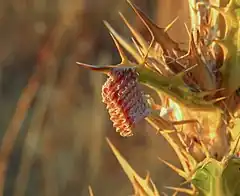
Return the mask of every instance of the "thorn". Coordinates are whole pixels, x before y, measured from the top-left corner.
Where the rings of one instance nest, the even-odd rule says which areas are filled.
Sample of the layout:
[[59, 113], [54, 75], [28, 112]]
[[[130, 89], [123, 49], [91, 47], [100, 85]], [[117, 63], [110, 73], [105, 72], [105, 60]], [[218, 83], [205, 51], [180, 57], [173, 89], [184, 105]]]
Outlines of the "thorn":
[[156, 187], [156, 186], [150, 178], [150, 180], [151, 184], [153, 188], [154, 194], [154, 196], [160, 196], [160, 195]]
[[192, 66], [183, 71], [185, 73], [187, 73], [191, 71], [196, 67], [199, 65], [197, 64], [196, 64]]
[[123, 169], [125, 173], [128, 177], [132, 184], [136, 191], [137, 189], [135, 188], [140, 188], [139, 191], [146, 193], [143, 195], [153, 195], [153, 192], [149, 186], [147, 186], [146, 181], [137, 174], [134, 170], [129, 164], [126, 160], [120, 153], [117, 149], [111, 142], [107, 137], [106, 140], [108, 144], [116, 158]]
[[[161, 133], [163, 136], [168, 142], [172, 147], [176, 153], [181, 163], [183, 168], [184, 168], [184, 171], [188, 171], [189, 170], [187, 164], [185, 162], [185, 157], [183, 155], [181, 150], [182, 150], [181, 146], [180, 146], [167, 134], [161, 132]], [[149, 124], [150, 124], [157, 130], [159, 130], [159, 125], [157, 124], [159, 124], [155, 119], [151, 118], [148, 116], [149, 117], [145, 118]]]
[[189, 29], [186, 23], [184, 23], [185, 28], [189, 37], [191, 37], [191, 34]]
[[150, 34], [152, 39], [151, 40], [150, 44], [147, 50], [147, 52], [144, 59], [147, 57], [150, 50], [155, 40], [155, 38], [151, 28], [150, 28], [148, 23], [150, 23], [145, 21], [147, 21], [146, 19], [150, 20], [147, 18], [144, 19], [143, 15], [144, 16], [145, 16], [131, 1], [127, 0], [127, 1], [137, 15], [143, 23], [148, 30]]
[[176, 195], [180, 192], [177, 191], [176, 190], [172, 196], [178, 196]]
[[93, 191], [90, 185], [88, 187], [89, 192], [89, 196], [94, 196]]
[[211, 95], [212, 93], [212, 95], [218, 92], [224, 91], [226, 89], [224, 88], [220, 88], [218, 89], [214, 89], [200, 92], [197, 93], [198, 98], [199, 97], [204, 97], [208, 95]]
[[121, 49], [120, 45], [112, 33], [110, 31], [110, 34], [115, 44], [115, 46], [116, 46], [118, 51], [121, 58], [121, 64], [126, 64], [128, 62], [127, 57], [124, 52], [122, 48]]
[[191, 34], [189, 29], [188, 28], [186, 23], [184, 23], [184, 25], [186, 29], [187, 33], [189, 37], [189, 49], [187, 53], [177, 58], [176, 57], [176, 61], [183, 59], [189, 56], [190, 56], [191, 52], [190, 50], [191, 46], [190, 48], [191, 44], [190, 45], [191, 41]]
[[189, 37], [189, 48], [188, 52], [184, 55], [181, 56], [176, 59], [176, 60], [180, 60], [187, 57], [188, 55], [189, 57], [191, 53], [191, 49], [190, 51], [191, 47], [192, 36], [189, 29], [190, 28], [188, 28], [186, 23], [184, 23], [184, 25], [186, 29], [187, 33]]
[[179, 16], [176, 17], [176, 18], [165, 27], [164, 32], [167, 32], [175, 23], [179, 18]]
[[145, 64], [146, 61], [148, 57], [150, 51], [155, 41], [155, 38], [153, 33], [151, 29], [147, 23], [143, 18], [143, 15], [139, 9], [135, 6], [128, 0], [127, 1], [130, 5], [134, 11], [143, 23], [148, 30], [151, 36], [151, 41], [147, 49], [146, 53], [143, 58], [142, 62], [139, 64], [143, 64], [141, 65]]
[[122, 19], [129, 29], [133, 35], [134, 37], [138, 42], [144, 50], [145, 52], [147, 49], [147, 44], [143, 37], [140, 35], [141, 34], [137, 32], [130, 24], [121, 12], [119, 12], [119, 14]]
[[193, 179], [190, 178], [185, 181], [181, 183], [180, 182], [180, 186], [185, 185], [192, 182], [190, 181]]
[[138, 52], [141, 56], [144, 56], [144, 52], [142, 50], [141, 46], [138, 44], [136, 39], [132, 37], [131, 38], [131, 39], [136, 48]]
[[224, 97], [217, 98], [210, 101], [212, 103], [216, 103], [220, 101], [224, 100], [228, 98], [228, 96], [224, 96]]
[[144, 65], [146, 62], [150, 51], [154, 42], [154, 37], [153, 37], [151, 42], [147, 50], [145, 55], [144, 56], [141, 64]]
[[143, 23], [150, 33], [152, 38], [153, 36], [155, 41], [160, 44], [163, 51], [165, 55], [166, 55], [168, 51], [176, 50], [180, 50], [178, 43], [172, 40], [165, 30], [166, 30], [171, 27], [171, 24], [169, 25], [165, 28], [160, 28], [136, 6], [128, 0], [127, 1], [133, 10], [139, 18]]
[[194, 195], [194, 191], [190, 189], [176, 187], [166, 186], [164, 187], [171, 190], [179, 191], [177, 192], [185, 193], [189, 195]]
[[116, 32], [107, 21], [103, 21], [105, 26], [107, 27], [111, 34], [115, 37], [119, 44], [121, 44], [123, 48], [127, 50], [135, 59], [138, 63], [141, 63], [142, 62], [142, 58], [134, 48]]
[[[172, 121], [170, 122], [174, 125], [178, 125], [191, 124], [198, 124], [200, 127], [201, 125], [198, 120], [194, 119], [190, 119], [188, 120], [184, 120], [176, 121]], [[182, 132], [181, 130], [180, 132]]]
[[206, 158], [210, 158], [210, 156], [211, 158], [210, 153], [207, 148], [204, 142], [203, 143], [201, 139], [200, 141], [201, 147], [201, 149], [206, 157]]
[[[192, 167], [191, 168], [190, 170], [191, 170], [196, 167], [197, 164], [196, 161], [192, 155], [188, 153], [185, 149], [181, 149], [181, 151], [186, 160], [187, 163], [188, 161], [188, 168]], [[189, 172], [188, 175], [189, 177]]]
[[150, 173], [151, 172], [147, 171], [147, 174], [145, 178], [146, 183], [148, 184], [150, 180]]
[[236, 154], [237, 152], [237, 148], [240, 142], [240, 134], [239, 132], [236, 140], [235, 138], [236, 141], [233, 148], [232, 149], [229, 154], [232, 155]]
[[233, 120], [235, 119], [235, 118], [231, 112], [230, 111], [226, 103], [223, 101], [222, 103], [224, 106], [232, 121]]
[[183, 80], [182, 79], [185, 74], [191, 71], [196, 67], [199, 65], [197, 64], [194, 65], [190, 67], [175, 75], [174, 78], [180, 78], [181, 80], [179, 81], [183, 84], [185, 84]]
[[187, 175], [184, 171], [180, 169], [168, 162], [164, 160], [159, 157], [158, 159], [170, 168], [177, 173], [177, 174], [185, 179], [187, 179]]
[[117, 67], [115, 66], [109, 65], [109, 66], [107, 65], [99, 66], [87, 64], [79, 62], [77, 62], [75, 63], [82, 67], [92, 70], [100, 72], [107, 74], [112, 70], [110, 69]]
[[161, 192], [163, 196], [168, 196], [165, 192]]
[[166, 132], [170, 131], [170, 132], [174, 131], [172, 132], [176, 132], [176, 130], [172, 123], [170, 121], [166, 120], [160, 116], [159, 115], [153, 114], [154, 115], [150, 115], [149, 118], [153, 119], [156, 123], [158, 127], [158, 128], [159, 131], [163, 130], [167, 130]]

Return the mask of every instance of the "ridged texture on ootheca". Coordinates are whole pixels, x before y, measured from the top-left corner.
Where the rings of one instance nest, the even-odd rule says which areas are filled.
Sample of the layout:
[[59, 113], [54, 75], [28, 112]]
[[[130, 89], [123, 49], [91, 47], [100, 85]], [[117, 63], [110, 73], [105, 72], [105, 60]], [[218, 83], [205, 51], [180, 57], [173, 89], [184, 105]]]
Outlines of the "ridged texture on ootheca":
[[133, 126], [141, 120], [145, 118], [149, 113], [149, 109], [147, 103], [143, 94], [139, 87], [139, 85], [137, 82], [137, 74], [135, 68], [113, 68], [109, 74], [109, 77], [105, 83], [102, 88], [102, 94], [103, 102], [105, 103], [109, 113], [111, 121], [113, 122], [113, 125], [123, 138], [124, 137], [133, 135], [132, 130]]

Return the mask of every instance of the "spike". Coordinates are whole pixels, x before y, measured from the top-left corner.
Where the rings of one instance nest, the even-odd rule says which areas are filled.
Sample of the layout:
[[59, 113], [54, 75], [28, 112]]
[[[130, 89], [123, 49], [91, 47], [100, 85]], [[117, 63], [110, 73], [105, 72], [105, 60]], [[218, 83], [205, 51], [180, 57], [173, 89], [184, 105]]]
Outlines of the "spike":
[[147, 195], [146, 191], [145, 191], [143, 186], [149, 186], [147, 184], [143, 185], [144, 184], [140, 184], [140, 182], [134, 177], [133, 176], [134, 182], [132, 183], [135, 191], [135, 195], [139, 195], [142, 196]]
[[211, 100], [210, 103], [214, 103], [212, 104], [219, 102], [228, 98], [230, 96], [224, 96], [226, 97], [221, 97]]
[[202, 152], [203, 152], [207, 159], [210, 158], [210, 153], [207, 148], [205, 144], [205, 143], [200, 140], [201, 148]]
[[163, 196], [168, 196], [165, 192], [161, 192]]
[[141, 56], [144, 56], [144, 52], [142, 50], [141, 46], [138, 44], [136, 39], [132, 37], [131, 39], [136, 48]]
[[114, 30], [108, 22], [104, 21], [105, 26], [106, 26], [111, 33], [116, 39], [119, 43], [120, 44], [133, 56], [138, 63], [141, 63], [142, 62], [142, 58], [141, 57], [135, 49], [125, 40]]
[[158, 114], [156, 115], [152, 113], [149, 117], [151, 119], [157, 123], [158, 125], [158, 131], [166, 130], [169, 131], [173, 132], [172, 131], [176, 132], [176, 130], [172, 123], [167, 120], [166, 120], [158, 115]]
[[92, 190], [91, 186], [88, 186], [89, 194], [89, 196], [94, 196], [93, 190]]
[[237, 149], [240, 142], [240, 132], [235, 140], [236, 140], [234, 143], [233, 147], [230, 149], [232, 149], [229, 154], [230, 155], [235, 155], [238, 151], [238, 149]]
[[[183, 167], [185, 172], [189, 172], [188, 168], [185, 162], [185, 158], [182, 153], [181, 151], [181, 147], [166, 133], [162, 132], [160, 132], [162, 135], [168, 142], [172, 147], [177, 155]], [[146, 119], [154, 128], [158, 130], [159, 128], [159, 126], [157, 122], [152, 119], [148, 117]]]
[[179, 16], [177, 16], [174, 20], [165, 27], [164, 32], [170, 31], [169, 30], [175, 23], [179, 18]]
[[177, 174], [185, 179], [189, 178], [188, 177], [186, 173], [182, 170], [178, 168], [170, 163], [164, 160], [159, 157], [158, 159], [170, 168], [177, 173]]
[[90, 69], [94, 71], [96, 71], [109, 75], [114, 68], [119, 68], [117, 67], [121, 65], [123, 69], [124, 68], [134, 68], [137, 66], [134, 64], [128, 63], [127, 65], [123, 64], [113, 65], [105, 65], [99, 66], [88, 64], [82, 63], [80, 62], [76, 62], [77, 65], [78, 63], [78, 65], [88, 69]]
[[183, 188], [177, 187], [165, 186], [165, 188], [172, 190], [179, 191], [177, 192], [185, 193], [189, 195], [194, 195], [194, 190]]
[[147, 174], [145, 178], [146, 183], [148, 184], [150, 180], [150, 173], [151, 172], [147, 171]]
[[106, 74], [110, 73], [111, 69], [117, 67], [115, 66], [107, 65], [99, 66], [87, 64], [79, 62], [76, 62], [78, 65], [83, 67], [89, 69], [96, 71], [98, 71]]
[[[196, 167], [197, 163], [197, 162], [192, 155], [185, 151], [187, 150], [183, 149], [181, 151], [182, 153], [186, 158], [190, 167], [191, 167], [191, 170]], [[186, 177], [185, 179], [187, 179]]]
[[128, 64], [128, 60], [127, 57], [124, 52], [120, 46], [118, 42], [112, 33], [110, 33], [111, 36], [116, 46], [122, 61], [121, 64]]
[[[189, 119], [191, 120], [184, 120], [176, 121], [172, 121], [170, 122], [174, 125], [178, 125], [191, 124], [196, 124], [200, 125], [199, 121], [194, 119]], [[182, 132], [181, 130], [180, 132]]]
[[151, 21], [150, 20], [138, 7], [134, 5], [131, 1], [127, 0], [127, 1], [136, 14], [139, 18], [144, 24], [147, 29], [148, 29], [151, 34], [154, 32], [152, 30], [149, 26], [149, 24], [154, 25], [156, 25]]
[[141, 46], [145, 52], [147, 49], [147, 43], [143, 37], [142, 37], [140, 33], [139, 33], [132, 27], [124, 16], [120, 11], [119, 14], [122, 19], [129, 29], [133, 35], [134, 37]]
[[[161, 74], [161, 70], [154, 64], [153, 65], [143, 61], [145, 60], [143, 59], [142, 64], [144, 64], [147, 69], [148, 67], [148, 69], [156, 72]], [[139, 45], [135, 39], [135, 38], [132, 37], [131, 40], [132, 38], [133, 43], [137, 49], [139, 53], [143, 58], [145, 57], [147, 56], [143, 54], [145, 53], [143, 52], [141, 46], [139, 46]], [[146, 58], [145, 61], [147, 60]]]
[[184, 23], [185, 27], [186, 30], [189, 37], [189, 48], [188, 52], [184, 55], [181, 56], [176, 59], [176, 60], [180, 60], [185, 58], [189, 56], [190, 56], [191, 51], [190, 50], [191, 46], [190, 48], [191, 44], [190, 43], [192, 39], [191, 37], [192, 37], [189, 29], [188, 28], [186, 23]]
[[128, 177], [131, 182], [133, 182], [134, 179], [132, 178], [136, 175], [138, 175], [136, 173], [123, 157], [120, 153], [108, 138], [106, 138], [106, 140], [112, 151], [119, 162], [121, 166], [122, 166]]
[[189, 72], [190, 72], [199, 65], [197, 64], [194, 65], [178, 73], [174, 76], [173, 75], [171, 79], [174, 81], [176, 82], [174, 83], [178, 83], [179, 86], [185, 86], [185, 83], [183, 79], [185, 75]]
[[187, 185], [185, 184], [191, 183], [192, 179], [190, 178], [188, 178], [188, 179], [181, 183], [180, 182], [180, 186]]
[[156, 186], [150, 178], [150, 180], [151, 184], [153, 188], [154, 194], [154, 196], [160, 196], [160, 195], [156, 187]]
[[[177, 43], [173, 41], [165, 31], [165, 28], [161, 28], [154, 24], [140, 9], [128, 0], [127, 1], [132, 8], [136, 14], [144, 24], [149, 31], [153, 36], [158, 43], [160, 43], [160, 44], [165, 52], [170, 51], [172, 51], [172, 49], [180, 50]], [[168, 26], [167, 30], [169, 28], [169, 24]]]
[[176, 195], [180, 192], [176, 191], [175, 191], [172, 196], [178, 196]]
[[204, 98], [206, 96], [213, 95], [218, 92], [224, 91], [226, 89], [224, 88], [218, 88], [220, 89], [215, 89], [203, 91], [197, 93], [197, 97], [202, 98]]
[[222, 103], [224, 106], [226, 110], [229, 115], [231, 120], [234, 120], [235, 118], [229, 108], [225, 102], [222, 102]]
[[194, 65], [186, 69], [179, 73], [175, 76], [176, 78], [176, 76], [181, 78], [186, 74], [189, 72], [190, 72], [199, 65], [197, 64]]
[[[193, 72], [192, 73], [194, 78], [198, 81], [199, 85], [201, 88], [207, 90], [216, 88], [215, 87], [215, 83], [212, 71], [211, 70], [203, 61], [204, 61], [198, 53], [196, 44], [195, 43], [193, 38], [193, 34], [191, 34], [190, 41], [189, 52], [189, 56], [191, 56], [192, 63], [198, 64], [198, 65], [197, 69], [193, 70]], [[200, 78], [199, 72], [200, 73], [202, 73]]]
[[136, 11], [137, 10], [141, 12], [141, 11], [137, 9], [139, 8], [137, 8], [128, 0], [127, 1], [131, 6], [135, 12], [140, 18], [148, 30], [151, 36], [151, 41], [143, 58], [142, 62], [139, 64], [144, 64], [146, 61], [148, 57], [148, 55], [153, 45], [155, 40], [155, 36], [154, 36], [152, 31], [150, 27], [149, 29], [149, 27], [145, 21], [141, 19], [141, 18]]
[[123, 157], [113, 144], [111, 142], [107, 137], [106, 140], [111, 149], [118, 161], [122, 167], [124, 171], [133, 185], [136, 185], [136, 183], [140, 186], [145, 193], [150, 196], [154, 196], [154, 194], [152, 190], [151, 190], [149, 186], [147, 186], [146, 181], [139, 176], [132, 168], [129, 164]]
[[146, 62], [149, 54], [152, 46], [153, 46], [154, 41], [154, 37], [153, 36], [150, 44], [147, 50], [145, 55], [144, 56], [141, 64], [144, 65]]
[[128, 61], [127, 57], [124, 52], [115, 36], [110, 31], [110, 34], [116, 46], [118, 51], [121, 58], [121, 63], [116, 65], [104, 65], [100, 66], [87, 64], [79, 62], [75, 62], [79, 65], [85, 68], [90, 69], [96, 71], [103, 72], [101, 73], [109, 74], [113, 68], [116, 68], [120, 66], [133, 67], [137, 66], [134, 64], [129, 61]]
[[[151, 70], [160, 74], [162, 73], [160, 69], [154, 64], [148, 64], [150, 63], [144, 62], [144, 59], [143, 59], [142, 64], [144, 64], [146, 68], [150, 69]], [[137, 49], [140, 55], [144, 58], [146, 55], [144, 55], [144, 51], [143, 53], [141, 46], [139, 46], [139, 45], [135, 39], [135, 38], [132, 37], [131, 40], [132, 38], [133, 43]], [[145, 58], [145, 62], [146, 60], [146, 58]]]

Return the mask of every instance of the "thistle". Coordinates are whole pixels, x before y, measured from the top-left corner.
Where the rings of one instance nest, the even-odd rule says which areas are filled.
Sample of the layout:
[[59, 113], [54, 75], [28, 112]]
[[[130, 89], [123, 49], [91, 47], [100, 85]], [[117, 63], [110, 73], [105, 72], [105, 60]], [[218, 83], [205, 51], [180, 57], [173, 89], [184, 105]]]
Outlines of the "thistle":
[[[161, 28], [156, 25], [138, 8], [129, 1], [130, 6], [148, 30], [151, 37], [150, 41], [143, 37], [127, 20], [120, 12], [121, 17], [133, 35], [131, 44], [116, 32], [108, 23], [104, 22], [110, 33], [122, 59], [121, 63], [117, 65], [98, 66], [78, 63], [82, 67], [108, 74], [108, 78], [102, 89], [103, 101], [106, 105], [115, 129], [123, 136], [133, 136], [133, 128], [139, 121], [145, 119], [165, 138], [175, 151], [182, 165], [182, 169], [177, 168], [166, 161], [159, 159], [174, 170], [190, 184], [191, 190], [179, 187], [166, 187], [175, 191], [174, 195], [181, 192], [191, 195], [218, 196], [235, 196], [240, 195], [240, 169], [239, 146], [240, 122], [239, 118], [240, 92], [240, 58], [239, 54], [240, 48], [240, 4], [238, 0], [230, 0], [225, 7], [221, 7], [221, 0], [189, 0], [191, 26], [190, 30], [186, 27], [189, 37], [189, 47], [187, 51], [181, 48], [179, 44], [172, 40], [167, 32], [176, 21], [171, 22], [166, 28]], [[111, 148], [134, 186], [135, 195], [160, 195], [151, 180], [145, 181], [136, 174], [108, 139]], [[140, 89], [139, 83], [157, 91], [162, 103], [156, 103], [150, 95], [146, 95]], [[123, 48], [135, 59], [131, 62], [124, 53]]]

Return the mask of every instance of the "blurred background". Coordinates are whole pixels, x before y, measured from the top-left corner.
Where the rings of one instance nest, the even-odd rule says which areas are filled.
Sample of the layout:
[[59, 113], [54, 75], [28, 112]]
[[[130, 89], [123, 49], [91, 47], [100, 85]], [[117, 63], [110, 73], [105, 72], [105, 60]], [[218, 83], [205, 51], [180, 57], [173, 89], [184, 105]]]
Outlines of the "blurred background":
[[[134, 136], [126, 139], [119, 136], [112, 127], [106, 110], [101, 100], [101, 87], [106, 78], [103, 74], [96, 73], [77, 67], [76, 61], [93, 64], [118, 64], [120, 60], [112, 40], [102, 21], [106, 20], [121, 34], [130, 39], [130, 34], [118, 14], [120, 10], [138, 30], [142, 30], [143, 26], [125, 0], [17, 0], [0, 0], [0, 135], [1, 139], [0, 158], [0, 196], [77, 196], [88, 195], [88, 186], [91, 185], [95, 196], [123, 196], [132, 194], [132, 187], [106, 142], [105, 138], [108, 137], [139, 174], [144, 177], [148, 170], [159, 191], [169, 192], [163, 187], [169, 185], [178, 186], [182, 179], [159, 161], [158, 156], [178, 166], [179, 164], [174, 152], [162, 137], [156, 134], [154, 129], [144, 121], [136, 128]], [[176, 41], [187, 44], [188, 38], [183, 22], [189, 24], [187, 0], [131, 0], [160, 26], [163, 27], [170, 23], [175, 17], [180, 16], [178, 20], [170, 31], [171, 37]]]

